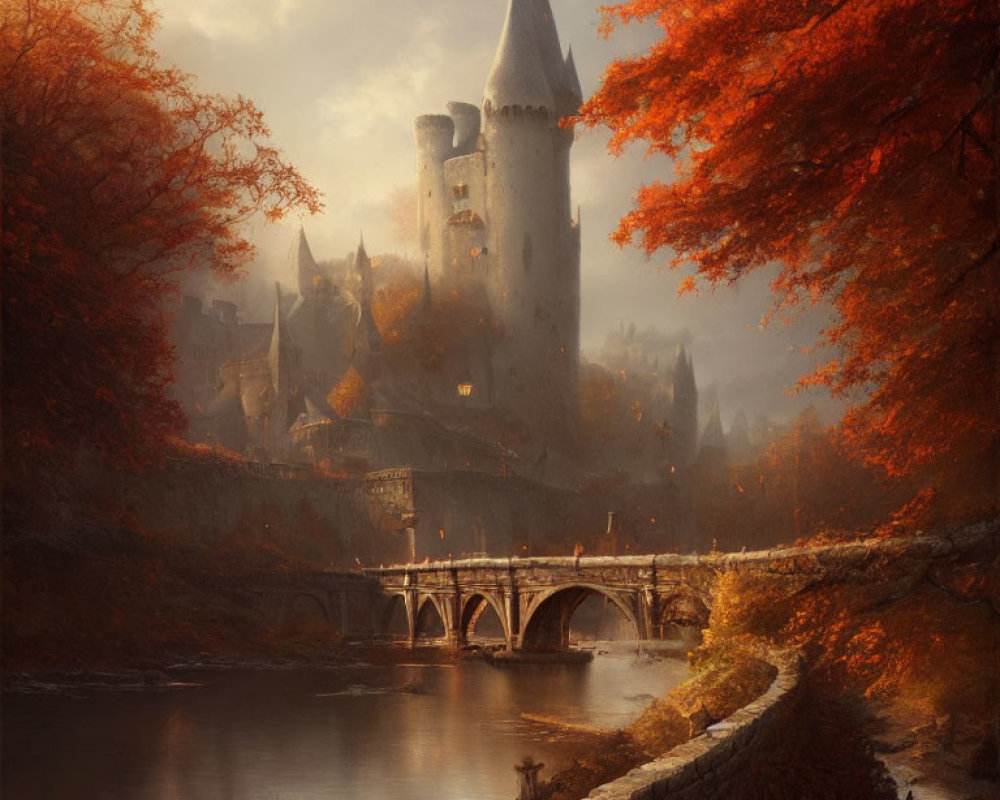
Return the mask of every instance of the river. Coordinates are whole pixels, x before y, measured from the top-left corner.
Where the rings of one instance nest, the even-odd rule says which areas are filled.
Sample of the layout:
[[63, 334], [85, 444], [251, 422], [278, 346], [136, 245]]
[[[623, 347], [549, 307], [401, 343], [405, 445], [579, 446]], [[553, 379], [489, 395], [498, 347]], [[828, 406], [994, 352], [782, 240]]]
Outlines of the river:
[[3, 797], [7, 800], [344, 800], [511, 800], [517, 793], [513, 765], [527, 755], [544, 762], [543, 780], [568, 761], [569, 753], [557, 729], [523, 719], [522, 713], [552, 717], [568, 722], [614, 728], [634, 719], [649, 702], [688, 677], [684, 659], [636, 659], [633, 647], [619, 642], [587, 665], [547, 665], [493, 666], [473, 659], [450, 665], [347, 666], [322, 670], [189, 672], [179, 678], [199, 685], [162, 691], [92, 692], [77, 696], [9, 694], [3, 700]]

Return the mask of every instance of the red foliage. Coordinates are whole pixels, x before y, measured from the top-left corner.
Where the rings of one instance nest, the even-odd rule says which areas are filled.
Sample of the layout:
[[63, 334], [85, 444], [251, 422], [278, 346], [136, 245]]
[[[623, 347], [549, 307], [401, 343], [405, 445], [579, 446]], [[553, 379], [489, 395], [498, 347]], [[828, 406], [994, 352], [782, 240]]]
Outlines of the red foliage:
[[337, 413], [342, 417], [363, 417], [370, 411], [371, 399], [371, 391], [356, 368], [352, 365], [345, 374], [340, 382], [328, 395], [327, 400]]
[[66, 463], [81, 446], [94, 448], [113, 461], [137, 466], [161, 455], [166, 436], [181, 429], [180, 409], [165, 395], [172, 360], [160, 304], [178, 272], [211, 265], [221, 275], [235, 275], [253, 253], [237, 226], [259, 213], [274, 220], [293, 207], [320, 208], [317, 194], [271, 144], [261, 113], [247, 99], [198, 94], [189, 75], [159, 67], [150, 43], [156, 16], [139, 0], [22, 0], [5, 3], [0, 22], [0, 73], [2, 80], [3, 259], [4, 263], [3, 336], [5, 444], [16, 457], [59, 455]]
[[373, 316], [382, 335], [387, 362], [397, 371], [409, 370], [418, 367], [433, 374], [440, 374], [445, 367], [466, 360], [486, 343], [502, 339], [503, 333], [493, 319], [485, 295], [473, 288], [438, 288], [432, 292], [430, 307], [425, 306], [423, 282], [411, 274], [400, 276], [377, 291], [373, 303]]
[[859, 0], [632, 0], [605, 10], [607, 31], [619, 22], [653, 18], [665, 34], [645, 55], [611, 63], [599, 91], [585, 104], [578, 121], [612, 128], [612, 152], [640, 139], [652, 150], [682, 160], [677, 183], [652, 183], [639, 191], [636, 208], [624, 217], [614, 238], [623, 244], [638, 236], [647, 253], [669, 246], [705, 280], [730, 282], [770, 262], [781, 263], [773, 287], [778, 311], [823, 298], [833, 302], [841, 318], [824, 336], [843, 356], [810, 378], [856, 400], [844, 423], [854, 449], [895, 475], [977, 469], [993, 479], [981, 494], [996, 506], [1000, 425], [1000, 129], [998, 125], [998, 6], [983, 0], [885, 0], [876, 4]]

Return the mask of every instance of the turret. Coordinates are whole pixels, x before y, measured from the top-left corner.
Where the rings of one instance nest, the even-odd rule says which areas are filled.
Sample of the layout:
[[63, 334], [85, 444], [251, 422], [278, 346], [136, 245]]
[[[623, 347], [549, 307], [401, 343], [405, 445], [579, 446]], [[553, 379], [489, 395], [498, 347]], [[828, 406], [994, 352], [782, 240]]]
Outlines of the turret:
[[524, 386], [543, 386], [546, 397], [564, 397], [566, 419], [575, 416], [576, 374], [579, 351], [579, 253], [569, 214], [569, 149], [573, 137], [558, 127], [558, 93], [562, 91], [565, 68], [548, 0], [511, 0], [492, 68], [484, 87], [483, 122], [489, 168], [486, 173], [487, 221], [486, 249], [489, 254], [488, 286], [491, 302], [508, 335], [517, 345], [521, 355], [500, 355], [497, 373], [510, 378], [496, 388], [499, 401], [524, 412], [524, 405], [539, 405]]
[[555, 104], [536, 34], [537, 18], [537, 8], [532, 0], [510, 0], [506, 19], [492, 68], [487, 80], [484, 93], [484, 110], [487, 114], [502, 113], [503, 109], [540, 110], [555, 111]]
[[677, 347], [672, 376], [673, 389], [672, 412], [672, 423], [674, 430], [673, 456], [679, 467], [687, 467], [693, 462], [696, 454], [698, 436], [697, 415], [698, 394], [694, 376], [692, 359], [686, 355], [684, 346], [680, 343]]
[[702, 450], [725, 450], [725, 436], [722, 425], [718, 401], [717, 398], [713, 403], [708, 420], [702, 433], [700, 446]]
[[744, 463], [752, 459], [753, 449], [749, 434], [749, 424], [745, 413], [742, 409], [738, 409], [726, 438], [726, 447], [731, 458], [738, 463]]
[[536, 42], [545, 72], [546, 79], [553, 94], [557, 101], [560, 94], [565, 90], [565, 67], [558, 35], [549, 0], [534, 0], [533, 7], [533, 12]]
[[481, 118], [480, 109], [476, 106], [468, 103], [452, 101], [447, 104], [448, 112], [454, 123], [454, 142], [453, 155], [457, 156], [471, 153], [476, 150], [481, 127]]
[[576, 112], [580, 93], [572, 57], [563, 58], [549, 0], [509, 0], [505, 22], [484, 88], [482, 112], [466, 103], [449, 103], [450, 117], [424, 116], [417, 119], [419, 200], [418, 207], [421, 249], [435, 280], [484, 285], [494, 316], [505, 332], [504, 341], [493, 353], [496, 401], [535, 422], [541, 415], [570, 422], [576, 415], [576, 375], [579, 357], [579, 224], [570, 215], [569, 161], [572, 133], [557, 126], [560, 114]]
[[373, 292], [373, 280], [371, 260], [366, 252], [362, 234], [354, 260], [354, 264], [360, 288], [359, 293], [360, 315], [355, 340], [353, 356], [357, 367], [361, 370], [363, 365], [358, 363], [367, 356], [380, 350], [381, 346], [381, 337], [374, 319], [372, 308]]
[[291, 422], [289, 415], [289, 403], [299, 380], [300, 353], [294, 346], [287, 330], [281, 308], [282, 300], [280, 283], [275, 283], [276, 294], [272, 333], [267, 362], [267, 367], [270, 379], [269, 408], [266, 437], [268, 448], [273, 455], [280, 452], [287, 443], [285, 437]]
[[359, 300], [362, 306], [371, 306], [374, 292], [373, 287], [372, 262], [366, 251], [363, 239], [363, 234], [361, 234], [353, 265], [359, 287]]
[[445, 221], [449, 215], [451, 202], [446, 189], [444, 177], [444, 162], [454, 154], [453, 141], [455, 134], [455, 124], [452, 118], [446, 115], [422, 115], [415, 120], [415, 132], [417, 156], [418, 192], [418, 232], [421, 251], [431, 264], [440, 265], [442, 232]]
[[564, 64], [562, 89], [559, 96], [559, 113], [564, 116], [574, 115], [578, 112], [583, 100], [583, 95], [572, 52], [572, 47], [570, 45]]
[[276, 294], [271, 341], [268, 356], [268, 363], [274, 395], [279, 398], [283, 395], [287, 395], [291, 389], [291, 373], [293, 365], [293, 360], [290, 356], [291, 342], [285, 324], [281, 308], [281, 284], [276, 282], [275, 287]]
[[302, 297], [314, 289], [322, 275], [309, 247], [303, 228], [300, 225], [293, 251], [298, 282], [298, 291]]

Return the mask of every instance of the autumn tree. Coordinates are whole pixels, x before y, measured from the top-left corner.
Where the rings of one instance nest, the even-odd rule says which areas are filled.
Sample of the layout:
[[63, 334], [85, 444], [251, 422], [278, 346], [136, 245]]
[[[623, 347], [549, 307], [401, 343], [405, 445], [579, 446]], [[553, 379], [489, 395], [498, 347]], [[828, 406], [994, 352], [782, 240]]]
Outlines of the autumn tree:
[[613, 237], [622, 245], [636, 239], [648, 254], [672, 247], [674, 264], [693, 263], [698, 279], [730, 283], [770, 263], [780, 265], [773, 285], [776, 313], [793, 313], [803, 302], [831, 301], [840, 317], [822, 336], [839, 356], [805, 381], [825, 384], [853, 401], [843, 423], [855, 451], [893, 475], [918, 476], [929, 485], [961, 482], [979, 511], [995, 508], [1000, 492], [1000, 168], [998, 6], [984, 0], [774, 0], [633, 0], [605, 9], [605, 30], [638, 20], [655, 21], [665, 35], [643, 55], [612, 62], [597, 93], [584, 105], [578, 123], [610, 127], [612, 153], [636, 141], [678, 161], [679, 179], [644, 185]]
[[362, 417], [370, 411], [372, 396], [371, 390], [355, 367], [351, 365], [339, 383], [331, 391], [327, 397], [327, 401], [340, 417]]
[[249, 100], [198, 93], [191, 76], [160, 66], [151, 44], [156, 18], [141, 0], [10, 0], [0, 15], [0, 120], [2, 139], [3, 365], [4, 440], [8, 461], [45, 458], [67, 462], [82, 448], [96, 450], [117, 463], [137, 465], [156, 457], [166, 437], [181, 427], [179, 407], [165, 394], [171, 375], [171, 356], [161, 304], [183, 271], [209, 267], [222, 276], [237, 276], [253, 254], [240, 226], [257, 215], [273, 221], [292, 208], [320, 209], [318, 195], [272, 145], [262, 115]]

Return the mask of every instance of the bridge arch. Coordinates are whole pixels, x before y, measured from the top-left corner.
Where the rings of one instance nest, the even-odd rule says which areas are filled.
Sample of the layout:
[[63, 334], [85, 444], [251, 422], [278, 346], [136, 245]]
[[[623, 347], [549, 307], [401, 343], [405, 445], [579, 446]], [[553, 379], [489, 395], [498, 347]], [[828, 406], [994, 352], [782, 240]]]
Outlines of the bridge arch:
[[495, 596], [487, 592], [476, 592], [469, 595], [463, 600], [460, 620], [459, 635], [461, 643], [466, 642], [480, 616], [489, 608], [492, 608], [499, 620], [503, 633], [504, 641], [509, 644], [512, 638], [504, 608]]
[[[418, 602], [417, 610], [414, 616], [414, 624], [412, 633], [414, 641], [422, 636], [432, 638], [445, 638], [448, 634], [448, 623], [446, 615], [435, 595], [424, 595]], [[432, 632], [432, 628], [437, 628], [439, 626], [440, 630]]]
[[692, 590], [679, 590], [671, 595], [661, 599], [658, 623], [661, 630], [668, 626], [691, 627], [703, 628], [708, 626], [711, 607], [711, 600]]
[[412, 626], [407, 605], [405, 593], [399, 592], [389, 595], [382, 611], [378, 633], [391, 637], [395, 635], [404, 635], [407, 639], [412, 638]]
[[287, 606], [284, 617], [285, 624], [289, 626], [330, 625], [330, 615], [326, 603], [314, 594], [302, 592], [293, 596]]
[[593, 595], [605, 596], [619, 609], [635, 630], [637, 639], [647, 638], [641, 622], [635, 598], [630, 593], [626, 593], [628, 600], [622, 597], [623, 591], [592, 583], [576, 582], [556, 586], [538, 593], [531, 601], [523, 617], [518, 645], [523, 649], [565, 648], [569, 643], [570, 620], [576, 610], [584, 600]]

